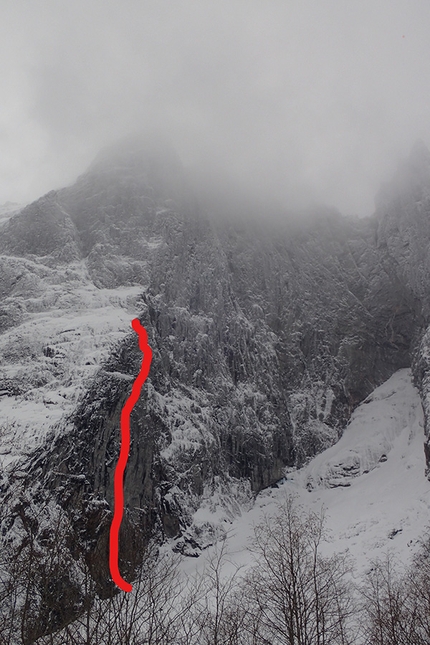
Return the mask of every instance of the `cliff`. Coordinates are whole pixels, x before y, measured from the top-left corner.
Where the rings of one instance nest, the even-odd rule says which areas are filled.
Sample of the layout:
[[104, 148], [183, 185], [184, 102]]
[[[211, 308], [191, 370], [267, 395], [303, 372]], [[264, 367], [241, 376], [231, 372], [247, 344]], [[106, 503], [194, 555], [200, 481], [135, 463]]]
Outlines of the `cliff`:
[[[214, 539], [209, 526], [205, 532], [192, 525], [192, 514], [210, 495], [223, 495], [227, 507], [233, 490], [248, 497], [282, 478], [286, 466], [299, 466], [338, 440], [356, 406], [398, 369], [411, 366], [420, 385], [428, 432], [430, 416], [429, 323], [430, 153], [419, 143], [392, 182], [379, 193], [375, 216], [360, 220], [325, 211], [301, 223], [281, 222], [262, 212], [260, 222], [211, 218], [194, 197], [179, 161], [167, 147], [141, 143], [123, 144], [103, 153], [74, 185], [49, 194], [22, 210], [3, 225], [0, 246], [3, 275], [1, 299], [2, 403], [13, 417], [16, 429], [38, 427], [39, 441], [28, 441], [24, 458], [11, 448], [3, 468], [3, 492], [12, 508], [22, 509], [22, 496], [53, 502], [68, 521], [77, 557], [84, 556], [103, 593], [110, 593], [107, 565], [107, 541], [112, 505], [113, 475], [119, 444], [119, 415], [141, 361], [137, 339], [126, 323], [137, 313], [147, 330], [154, 357], [149, 378], [131, 419], [132, 443], [125, 479], [126, 514], [121, 535], [120, 551], [124, 571], [130, 574], [139, 562], [138, 540], [153, 533], [177, 540], [178, 549], [191, 553]], [[27, 403], [40, 413], [35, 427], [18, 416]]]

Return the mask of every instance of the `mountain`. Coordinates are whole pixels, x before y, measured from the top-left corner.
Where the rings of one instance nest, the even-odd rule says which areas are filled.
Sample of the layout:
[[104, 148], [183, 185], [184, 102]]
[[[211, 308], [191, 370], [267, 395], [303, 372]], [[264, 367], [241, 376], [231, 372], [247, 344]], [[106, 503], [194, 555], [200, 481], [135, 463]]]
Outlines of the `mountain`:
[[[367, 572], [375, 559], [390, 552], [398, 563], [407, 564], [419, 548], [421, 538], [428, 533], [430, 517], [430, 481], [424, 477], [425, 459], [423, 450], [424, 422], [419, 393], [412, 383], [410, 369], [403, 369], [398, 371], [361, 403], [353, 413], [340, 441], [315, 457], [302, 469], [290, 469], [284, 479], [260, 493], [251, 508], [242, 507], [234, 516], [217, 507], [209, 497], [194, 516], [194, 522], [202, 526], [208, 521], [215, 522], [226, 537], [226, 551], [233, 555], [231, 564], [227, 560], [225, 574], [236, 567], [248, 568], [252, 563], [252, 540], [254, 529], [267, 515], [276, 517], [278, 506], [289, 495], [293, 495], [302, 507], [324, 513], [326, 518], [327, 539], [321, 544], [325, 557], [347, 551], [354, 559], [356, 579]], [[197, 570], [202, 571], [216, 552], [217, 544], [206, 549], [197, 560], [188, 558], [183, 561], [181, 567], [184, 574], [190, 576]]]
[[[216, 526], [195, 524], [195, 513], [211, 495], [229, 508], [235, 499], [248, 500], [285, 476], [285, 468], [300, 467], [338, 441], [358, 404], [400, 369], [411, 368], [421, 396], [426, 434], [429, 438], [430, 386], [429, 274], [430, 154], [422, 143], [417, 144], [393, 180], [378, 193], [376, 213], [368, 219], [348, 218], [326, 209], [302, 222], [284, 223], [262, 211], [261, 219], [215, 218], [201, 206], [178, 159], [164, 142], [126, 141], [103, 152], [73, 186], [51, 192], [11, 217], [1, 228], [0, 345], [0, 412], [2, 420], [1, 489], [7, 514], [1, 529], [6, 544], [22, 544], [30, 526], [43, 553], [43, 526], [59, 516], [67, 527], [67, 553], [61, 569], [62, 590], [71, 585], [70, 560], [84, 559], [102, 595], [112, 593], [108, 565], [108, 536], [113, 498], [113, 474], [119, 447], [119, 416], [142, 358], [130, 322], [137, 314], [147, 330], [153, 357], [150, 376], [131, 417], [132, 445], [124, 482], [126, 511], [120, 536], [121, 571], [132, 576], [141, 556], [137, 545], [151, 534], [172, 539], [178, 552], [194, 555], [216, 538]], [[68, 615], [50, 619], [43, 629], [55, 628], [71, 616], [83, 591], [74, 583]]]

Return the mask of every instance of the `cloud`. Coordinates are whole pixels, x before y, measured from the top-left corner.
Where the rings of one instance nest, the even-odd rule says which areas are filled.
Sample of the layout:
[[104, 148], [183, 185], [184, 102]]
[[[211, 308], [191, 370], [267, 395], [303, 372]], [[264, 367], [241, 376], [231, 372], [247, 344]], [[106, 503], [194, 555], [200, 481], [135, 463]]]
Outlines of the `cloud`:
[[41, 0], [36, 3], [5, 0], [0, 30], [0, 200], [26, 201], [75, 180], [104, 144], [137, 129], [161, 130], [171, 140], [185, 164], [198, 170], [208, 178], [224, 173], [243, 190], [262, 199], [270, 197], [291, 208], [309, 201], [324, 201], [347, 213], [370, 214], [379, 183], [387, 178], [418, 137], [430, 144], [430, 6], [427, 1], [406, 2], [398, 0], [352, 3], [336, 0], [315, 1], [259, 0], [180, 0], [116, 0]]

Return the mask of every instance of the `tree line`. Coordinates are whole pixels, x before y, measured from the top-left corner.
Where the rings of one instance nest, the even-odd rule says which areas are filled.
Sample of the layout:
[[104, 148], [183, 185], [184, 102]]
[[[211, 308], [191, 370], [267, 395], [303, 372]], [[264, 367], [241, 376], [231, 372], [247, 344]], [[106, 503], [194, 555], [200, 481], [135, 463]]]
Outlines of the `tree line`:
[[[280, 505], [276, 515], [264, 519], [255, 529], [251, 550], [252, 563], [244, 570], [234, 566], [234, 558], [227, 553], [226, 542], [221, 542], [207, 561], [204, 570], [191, 579], [184, 576], [179, 558], [151, 543], [145, 546], [144, 561], [136, 575], [131, 594], [119, 592], [108, 598], [101, 598], [89, 569], [81, 558], [74, 559], [67, 545], [68, 527], [63, 515], [49, 512], [49, 525], [31, 520], [31, 513], [22, 514], [17, 545], [6, 544], [0, 555], [0, 645], [169, 645], [428, 645], [430, 641], [430, 539], [426, 538], [410, 566], [405, 569], [392, 556], [370, 563], [367, 573], [358, 582], [353, 573], [353, 564], [347, 554], [321, 555], [321, 545], [325, 537], [324, 515], [301, 509], [290, 496]], [[66, 583], [62, 574], [67, 566], [69, 573]]]

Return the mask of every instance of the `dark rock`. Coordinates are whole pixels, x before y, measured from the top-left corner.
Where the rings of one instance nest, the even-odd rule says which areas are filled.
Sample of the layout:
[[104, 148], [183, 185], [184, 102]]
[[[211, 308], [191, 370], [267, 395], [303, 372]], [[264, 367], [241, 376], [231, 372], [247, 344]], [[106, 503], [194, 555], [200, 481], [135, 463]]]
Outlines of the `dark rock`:
[[[153, 358], [150, 376], [131, 417], [132, 444], [124, 482], [126, 511], [120, 535], [122, 564], [130, 576], [139, 562], [139, 546], [153, 533], [178, 539], [178, 550], [195, 548], [183, 538], [203, 493], [222, 481], [248, 480], [254, 493], [282, 479], [286, 466], [299, 466], [337, 440], [356, 406], [398, 369], [412, 365], [422, 394], [427, 429], [430, 417], [430, 332], [425, 332], [430, 318], [430, 222], [430, 180], [427, 151], [418, 146], [392, 186], [386, 186], [379, 196], [376, 215], [362, 221], [328, 212], [300, 226], [217, 221], [199, 210], [187, 186], [181, 166], [171, 153], [137, 145], [130, 151], [121, 146], [100, 157], [74, 186], [48, 195], [22, 211], [5, 226], [0, 248], [4, 254], [44, 257], [49, 265], [81, 258], [98, 288], [140, 284], [145, 290], [140, 319], [147, 330]], [[112, 592], [107, 567], [108, 534], [113, 500], [113, 474], [118, 453], [120, 413], [142, 360], [136, 336], [132, 333], [112, 351], [71, 418], [71, 429], [33, 456], [28, 482], [38, 479], [57, 501], [73, 525], [76, 552], [83, 554], [103, 594]], [[31, 271], [9, 267], [2, 298], [14, 298], [21, 281], [29, 284]], [[17, 324], [20, 315], [11, 308], [3, 326]], [[44, 347], [45, 357], [53, 358], [52, 347]], [[332, 485], [350, 485], [342, 478]]]

